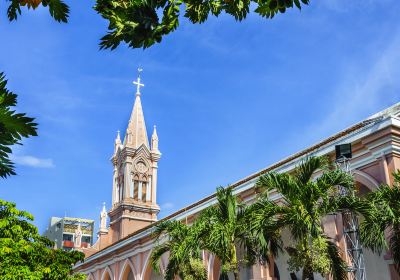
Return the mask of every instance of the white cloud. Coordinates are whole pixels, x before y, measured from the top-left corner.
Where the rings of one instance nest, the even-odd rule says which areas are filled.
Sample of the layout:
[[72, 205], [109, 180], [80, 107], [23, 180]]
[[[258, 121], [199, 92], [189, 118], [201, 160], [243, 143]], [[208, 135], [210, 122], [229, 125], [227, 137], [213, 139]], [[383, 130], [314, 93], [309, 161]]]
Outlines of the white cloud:
[[[314, 125], [311, 129], [315, 135], [326, 135], [327, 131], [343, 129], [343, 123], [355, 122], [367, 117], [376, 112], [377, 108], [384, 109], [382, 108], [391, 104], [387, 103], [398, 98], [398, 94], [397, 90], [400, 89], [400, 80], [396, 78], [400, 76], [400, 52], [398, 51], [400, 47], [400, 31], [393, 34], [391, 42], [388, 42], [385, 49], [379, 50], [374, 49], [374, 53], [364, 58], [363, 63], [348, 65], [348, 69], [344, 71], [343, 81], [339, 82], [333, 94], [335, 103], [331, 105], [331, 109], [322, 121]], [[380, 51], [379, 55], [375, 54]]]
[[164, 210], [172, 209], [174, 206], [174, 204], [170, 202], [167, 202], [161, 205], [161, 209]]
[[36, 168], [54, 168], [55, 166], [52, 159], [43, 159], [32, 156], [18, 156], [13, 155], [11, 158], [16, 164], [33, 167]]

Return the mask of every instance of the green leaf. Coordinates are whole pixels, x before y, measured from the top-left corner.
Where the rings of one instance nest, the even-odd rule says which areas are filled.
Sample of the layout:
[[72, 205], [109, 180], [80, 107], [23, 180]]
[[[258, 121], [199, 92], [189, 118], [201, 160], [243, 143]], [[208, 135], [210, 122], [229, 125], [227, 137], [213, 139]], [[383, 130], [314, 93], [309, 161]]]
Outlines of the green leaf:
[[11, 145], [20, 144], [20, 139], [38, 135], [37, 134], [37, 124], [35, 123], [33, 118], [28, 117], [22, 113], [17, 113], [11, 108], [17, 105], [17, 95], [11, 92], [7, 88], [7, 81], [3, 73], [0, 73], [0, 177], [6, 178], [11, 175], [15, 175], [14, 166], [8, 155], [12, 154]]

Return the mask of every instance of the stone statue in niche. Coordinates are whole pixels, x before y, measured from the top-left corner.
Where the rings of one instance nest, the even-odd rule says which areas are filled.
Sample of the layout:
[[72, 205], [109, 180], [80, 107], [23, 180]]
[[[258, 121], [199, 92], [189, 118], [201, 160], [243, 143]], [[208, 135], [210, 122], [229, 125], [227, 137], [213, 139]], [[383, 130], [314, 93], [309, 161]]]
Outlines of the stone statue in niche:
[[81, 241], [82, 233], [81, 226], [80, 222], [78, 222], [78, 226], [76, 230], [75, 231], [75, 241], [74, 243], [75, 247], [80, 248], [81, 246]]

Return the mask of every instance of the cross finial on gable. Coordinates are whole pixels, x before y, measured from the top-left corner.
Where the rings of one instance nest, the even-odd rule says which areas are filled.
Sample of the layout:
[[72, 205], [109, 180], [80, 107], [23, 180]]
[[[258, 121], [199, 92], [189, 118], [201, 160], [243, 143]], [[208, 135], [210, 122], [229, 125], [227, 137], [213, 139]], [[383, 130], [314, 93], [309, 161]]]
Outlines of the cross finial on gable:
[[143, 70], [142, 68], [138, 68], [138, 76], [137, 80], [132, 83], [135, 84], [137, 87], [136, 95], [139, 96], [140, 96], [140, 87], [144, 87], [144, 84], [141, 83], [141, 79], [140, 77], [141, 73]]

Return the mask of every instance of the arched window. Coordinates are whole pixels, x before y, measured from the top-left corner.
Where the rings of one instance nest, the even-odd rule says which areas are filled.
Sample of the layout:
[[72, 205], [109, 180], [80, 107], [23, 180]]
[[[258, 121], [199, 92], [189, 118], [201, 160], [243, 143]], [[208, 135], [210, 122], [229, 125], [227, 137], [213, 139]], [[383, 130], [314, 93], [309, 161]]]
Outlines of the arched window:
[[142, 182], [142, 201], [144, 202], [146, 201], [147, 187], [147, 182]]
[[124, 188], [124, 184], [122, 182], [120, 185], [119, 191], [119, 195], [120, 199], [118, 200], [122, 201], [124, 197], [123, 192]]
[[112, 274], [109, 268], [107, 267], [104, 271], [102, 275], [101, 280], [111, 280], [113, 279]]
[[134, 200], [138, 200], [138, 196], [139, 182], [137, 176], [135, 176], [134, 183], [134, 194], [133, 196]]
[[120, 200], [119, 194], [120, 192], [120, 187], [118, 183], [117, 182], [116, 189], [115, 197], [115, 201], [117, 204]]
[[130, 175], [129, 190], [129, 196], [130, 198], [134, 198], [134, 180], [132, 180], [132, 174]]
[[134, 270], [135, 272], [133, 265], [129, 262], [131, 261], [126, 261], [123, 267], [122, 271], [123, 271], [119, 279], [122, 280], [135, 280], [135, 276]]

